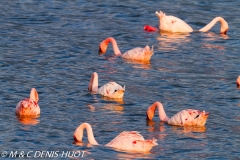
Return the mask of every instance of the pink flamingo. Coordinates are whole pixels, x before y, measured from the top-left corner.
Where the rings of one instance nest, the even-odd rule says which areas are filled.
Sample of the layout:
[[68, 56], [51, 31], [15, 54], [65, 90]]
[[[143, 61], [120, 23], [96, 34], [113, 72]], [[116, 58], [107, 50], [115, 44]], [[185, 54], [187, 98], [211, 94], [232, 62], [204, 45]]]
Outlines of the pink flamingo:
[[[129, 151], [144, 152], [149, 152], [154, 146], [158, 145], [157, 143], [157, 139], [153, 138], [154, 139], [144, 140], [143, 136], [138, 133], [140, 132], [134, 131], [125, 131], [121, 133], [111, 141], [104, 146], [115, 148], [121, 150]], [[83, 132], [83, 131], [86, 127], [88, 140], [91, 145], [99, 145], [95, 139], [93, 133], [91, 125], [87, 123], [82, 123], [75, 131], [74, 135], [74, 139], [79, 142], [82, 142]]]
[[101, 42], [99, 46], [99, 54], [105, 54], [108, 46], [108, 43], [111, 42], [113, 47], [114, 52], [116, 56], [120, 56], [125, 59], [131, 60], [144, 61], [150, 61], [151, 57], [154, 53], [153, 50], [153, 46], [151, 50], [149, 46], [147, 46], [144, 48], [134, 48], [128, 51], [123, 54], [122, 55], [118, 47], [117, 43], [115, 39], [111, 37], [109, 37]]
[[[164, 13], [162, 11], [158, 12], [156, 10], [156, 14], [159, 19], [159, 29], [162, 31], [171, 32], [175, 33], [176, 32], [180, 32], [184, 33], [193, 32], [193, 29], [186, 23], [182, 20], [176, 17], [172, 16], [168, 16]], [[217, 22], [219, 22], [221, 23], [221, 27], [220, 32], [222, 34], [226, 34], [228, 30], [228, 23], [221, 17], [215, 17], [211, 22], [201, 29], [198, 31], [202, 32], [206, 32], [210, 30]], [[151, 31], [153, 31], [157, 28], [151, 27], [155, 29], [152, 29], [149, 27], [151, 26], [146, 26], [145, 25], [144, 30]]]
[[239, 75], [236, 81], [237, 86], [240, 87], [240, 77]]
[[95, 71], [94, 73], [92, 73], [90, 81], [88, 86], [88, 90], [91, 92], [99, 94], [107, 97], [114, 98], [123, 98], [125, 90], [125, 86], [123, 87], [118, 84], [115, 82], [110, 82], [106, 84], [99, 88], [98, 87], [98, 75]]
[[23, 100], [22, 100], [17, 104], [16, 109], [16, 114], [20, 116], [36, 116], [40, 114], [40, 108], [38, 104], [39, 98], [38, 99], [38, 94], [35, 88], [32, 88], [30, 94], [30, 98], [26, 98]]
[[173, 117], [169, 118], [167, 116], [164, 110], [163, 105], [159, 102], [155, 102], [149, 107], [146, 113], [147, 115], [147, 119], [151, 121], [154, 116], [154, 114], [157, 106], [159, 113], [159, 117], [161, 121], [165, 121], [169, 124], [171, 125], [182, 126], [204, 126], [207, 120], [208, 116], [208, 112], [202, 111], [204, 112], [201, 112], [198, 110], [189, 109], [183, 110], [174, 115]]

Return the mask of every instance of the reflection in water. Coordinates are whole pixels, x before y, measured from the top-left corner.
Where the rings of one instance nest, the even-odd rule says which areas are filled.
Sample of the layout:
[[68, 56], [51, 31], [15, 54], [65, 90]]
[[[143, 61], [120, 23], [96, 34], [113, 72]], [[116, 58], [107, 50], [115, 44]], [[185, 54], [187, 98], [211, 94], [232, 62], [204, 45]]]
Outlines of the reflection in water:
[[189, 42], [190, 40], [190, 38], [187, 38], [191, 35], [188, 33], [183, 34], [177, 33], [161, 32], [158, 33], [161, 35], [156, 38], [159, 42], [158, 50], [163, 51], [176, 50], [178, 49], [178, 45], [184, 43]]
[[[219, 34], [217, 34], [213, 32], [205, 32], [203, 33], [205, 37], [206, 35], [208, 39], [209, 40], [215, 40], [219, 39]], [[229, 39], [229, 36], [226, 34], [220, 34], [221, 38], [225, 39]]]
[[[204, 126], [186, 126], [182, 127], [176, 126], [172, 126], [172, 131], [178, 134], [183, 134], [188, 137], [195, 138], [206, 138], [205, 131], [206, 133], [206, 127]], [[196, 134], [196, 135], [193, 133], [203, 133], [201, 134]]]
[[158, 126], [159, 127], [154, 127], [155, 122], [151, 120], [147, 120], [147, 126], [149, 126], [148, 130], [149, 132], [158, 131], [162, 132], [162, 134], [158, 134], [158, 139], [164, 139], [167, 135], [168, 134], [163, 134], [164, 131], [165, 133], [165, 129], [164, 125], [166, 122], [161, 121]]
[[24, 117], [16, 116], [19, 122], [25, 125], [35, 125], [39, 123], [40, 122], [37, 118], [40, 116], [36, 116], [32, 117], [34, 116], [28, 117]]
[[[124, 110], [124, 107], [116, 104], [107, 104], [102, 107], [100, 108], [105, 108], [103, 109], [114, 111], [114, 112], [123, 113], [122, 111]], [[92, 105], [88, 105], [88, 106], [92, 112], [95, 112], [96, 107]]]
[[130, 160], [135, 159], [140, 159], [149, 158], [147, 159], [151, 158], [151, 152], [142, 153], [130, 152], [126, 152], [114, 149], [119, 152], [123, 152], [125, 153], [121, 153], [117, 154], [117, 156], [119, 159], [123, 159], [125, 160], [132, 159]]
[[157, 130], [154, 126], [155, 122], [151, 120], [147, 120], [147, 126], [150, 126], [148, 129], [149, 132], [152, 132], [156, 130], [162, 132], [166, 131], [165, 130], [164, 124], [167, 123], [162, 121], [159, 123]]
[[215, 49], [221, 50], [225, 50], [226, 49], [222, 46], [218, 45], [204, 44], [203, 44], [202, 48]]
[[78, 146], [83, 146], [90, 147], [95, 146], [90, 144], [91, 143], [86, 143], [86, 144], [83, 142], [76, 141], [74, 140], [73, 144], [77, 145]]
[[133, 68], [137, 68], [149, 70], [151, 69], [151, 62], [149, 61], [142, 61], [132, 60], [124, 59], [126, 63], [133, 64]]
[[120, 104], [124, 104], [124, 100], [121, 98], [110, 98], [105, 96], [101, 96], [102, 99], [106, 101], [114, 101]]

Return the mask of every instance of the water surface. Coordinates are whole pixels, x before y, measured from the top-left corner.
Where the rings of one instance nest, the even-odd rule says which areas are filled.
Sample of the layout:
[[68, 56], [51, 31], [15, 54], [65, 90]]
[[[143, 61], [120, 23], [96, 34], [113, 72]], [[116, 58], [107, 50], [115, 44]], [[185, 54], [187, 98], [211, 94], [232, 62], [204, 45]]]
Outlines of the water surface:
[[[0, 80], [1, 86], [0, 95], [0, 120], [1, 126], [0, 151], [86, 151], [84, 159], [131, 159], [135, 158], [144, 159], [240, 159], [240, 115], [240, 90], [236, 88], [235, 81], [240, 73], [240, 48], [239, 33], [240, 17], [236, 14], [240, 12], [238, 1], [200, 1], [194, 0], [187, 2], [177, 1], [161, 1], [133, 0], [128, 2], [115, 0], [103, 1], [84, 0], [80, 1], [73, 0], [67, 1], [56, 0], [48, 1], [43, 0], [35, 1], [30, 0], [8, 1], [0, 1], [0, 61]], [[153, 148], [149, 154], [133, 153], [128, 153], [101, 146], [92, 146], [87, 143], [87, 137], [83, 138], [84, 144], [74, 144], [73, 133], [82, 122], [87, 122], [91, 124], [97, 141], [101, 144], [106, 144], [122, 131], [137, 130], [147, 139], [153, 137], [157, 139], [159, 145]], [[147, 24], [158, 27], [158, 19], [154, 13], [161, 10], [182, 19], [196, 30], [200, 29], [217, 16], [222, 16], [228, 21], [229, 31], [227, 35], [219, 35], [219, 23], [211, 31], [204, 33], [195, 32], [185, 35], [154, 33], [143, 32], [143, 26]], [[209, 118], [204, 128], [190, 127], [186, 128], [170, 126], [159, 121], [158, 115], [150, 122], [146, 121], [145, 113], [147, 108], [155, 101], [162, 102], [169, 117], [183, 109], [189, 108], [210, 111]], [[146, 64], [133, 63], [113, 56], [112, 46], [108, 47], [107, 54], [98, 56], [98, 47], [100, 42], [110, 36], [117, 40], [120, 50], [124, 52], [135, 47], [154, 46], [155, 52], [150, 63]], [[88, 92], [87, 87], [92, 72], [99, 72], [99, 84], [102, 85], [110, 81], [115, 81], [122, 85], [126, 85], [126, 91], [123, 101], [116, 101], [103, 98], [98, 95], [93, 95]], [[15, 116], [15, 107], [20, 100], [28, 96], [32, 87], [36, 88], [39, 93], [41, 112], [40, 117], [34, 120], [22, 120]]]

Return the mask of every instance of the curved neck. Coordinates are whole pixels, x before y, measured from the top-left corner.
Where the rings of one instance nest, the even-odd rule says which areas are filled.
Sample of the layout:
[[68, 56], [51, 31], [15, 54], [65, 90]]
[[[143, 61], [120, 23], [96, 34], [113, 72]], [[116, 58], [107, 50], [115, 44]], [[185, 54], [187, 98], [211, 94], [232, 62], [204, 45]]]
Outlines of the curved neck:
[[33, 100], [38, 103], [39, 97], [38, 99], [38, 94], [35, 88], [32, 88], [30, 94], [30, 99]]
[[116, 56], [121, 56], [122, 55], [118, 47], [117, 43], [115, 39], [111, 37], [107, 38], [106, 41], [107, 45], [110, 41], [111, 42], [113, 47], [114, 53]]
[[96, 141], [94, 137], [92, 129], [90, 125], [91, 124], [86, 123], [82, 123], [75, 131], [74, 135], [77, 140], [77, 141], [82, 142], [83, 132], [83, 131], [86, 127], [87, 133], [87, 135], [89, 143], [93, 145], [99, 145]]
[[220, 33], [225, 34], [227, 33], [228, 29], [228, 23], [221, 17], [218, 17], [214, 18], [211, 22], [201, 29], [199, 31], [203, 32], [207, 32], [208, 31], [218, 22], [222, 23], [221, 24], [221, 26]]
[[92, 73], [90, 81], [88, 87], [89, 91], [93, 92], [97, 92], [98, 90], [98, 75], [95, 71], [94, 73]]
[[167, 116], [164, 109], [162, 104], [160, 102], [156, 102], [154, 103], [149, 107], [148, 111], [148, 115], [152, 114], [150, 115], [153, 115], [149, 117], [153, 117], [157, 106], [158, 109], [159, 115], [160, 120], [163, 121], [168, 121], [169, 118]]

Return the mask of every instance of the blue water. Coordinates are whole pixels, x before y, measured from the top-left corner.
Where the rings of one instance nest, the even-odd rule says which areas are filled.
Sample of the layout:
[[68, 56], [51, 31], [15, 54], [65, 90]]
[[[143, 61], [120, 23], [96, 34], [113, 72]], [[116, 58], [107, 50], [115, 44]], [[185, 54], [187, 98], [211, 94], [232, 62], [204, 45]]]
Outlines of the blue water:
[[[240, 91], [236, 86], [235, 82], [240, 72], [240, 34], [239, 1], [200, 1], [194, 0], [186, 2], [176, 0], [172, 1], [164, 0], [160, 1], [144, 0], [120, 1], [115, 0], [103, 1], [83, 0], [79, 1], [73, 0], [66, 1], [56, 0], [49, 1], [17, 0], [12, 1], [2, 0], [0, 4], [0, 87], [0, 110], [0, 152], [6, 151], [8, 159], [12, 150], [18, 152], [15, 158], [21, 158], [20, 152], [31, 153], [31, 158], [25, 155], [25, 159], [33, 159], [35, 151], [66, 151], [85, 151], [83, 158], [88, 159], [231, 159], [240, 159]], [[92, 126], [96, 140], [103, 145], [110, 141], [121, 132], [133, 130], [139, 131], [146, 139], [156, 137], [159, 145], [154, 147], [149, 154], [123, 152], [102, 146], [92, 146], [87, 143], [86, 133], [82, 144], [74, 144], [73, 135], [76, 128], [83, 122], [89, 122]], [[200, 29], [217, 16], [222, 16], [229, 23], [229, 30], [227, 35], [219, 35], [219, 23], [207, 33], [194, 32], [186, 35], [151, 33], [143, 31], [143, 26], [147, 24], [158, 27], [158, 19], [154, 13], [161, 10], [182, 19], [196, 30]], [[157, 113], [153, 121], [146, 121], [145, 113], [147, 108], [155, 101], [162, 102], [167, 113], [170, 117], [182, 109], [192, 108], [206, 111], [210, 113], [208, 120], [204, 128], [198, 128], [190, 127], [186, 128], [169, 126], [165, 123], [160, 123]], [[150, 63], [144, 64], [135, 63], [114, 57], [112, 47], [109, 46], [106, 55], [98, 56], [98, 47], [100, 42], [111, 35], [117, 40], [120, 50], [124, 52], [135, 47], [154, 46], [155, 52]], [[123, 101], [116, 101], [103, 98], [98, 95], [93, 95], [88, 92], [87, 87], [92, 72], [97, 72], [99, 76], [99, 84], [102, 85], [110, 81], [115, 81], [122, 85], [126, 85], [126, 90]], [[15, 107], [20, 100], [29, 96], [30, 89], [34, 87], [38, 90], [41, 114], [38, 119], [21, 121], [15, 114]], [[51, 157], [51, 159], [70, 158], [60, 157]]]

